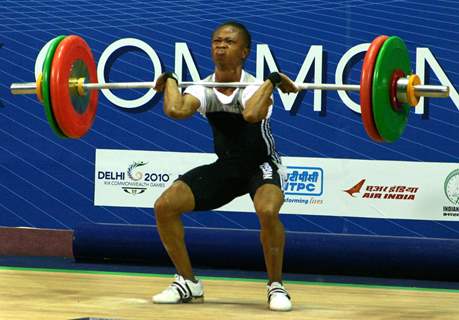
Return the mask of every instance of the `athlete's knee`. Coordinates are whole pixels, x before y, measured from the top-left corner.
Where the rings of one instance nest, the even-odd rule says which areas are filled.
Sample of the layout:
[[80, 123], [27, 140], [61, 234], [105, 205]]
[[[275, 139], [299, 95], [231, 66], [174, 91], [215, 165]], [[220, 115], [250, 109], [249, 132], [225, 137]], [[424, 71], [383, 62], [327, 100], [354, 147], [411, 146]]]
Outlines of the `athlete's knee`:
[[257, 209], [256, 207], [256, 212], [260, 222], [261, 227], [268, 227], [278, 223], [279, 219], [279, 212], [276, 206], [268, 204], [260, 204]]
[[157, 220], [163, 221], [175, 216], [179, 215], [187, 211], [191, 211], [194, 207], [194, 199], [189, 187], [184, 184], [180, 182], [176, 182], [168, 189], [155, 201], [154, 208], [155, 215]]
[[163, 194], [155, 201], [154, 208], [154, 213], [157, 221], [163, 221], [168, 219], [173, 216], [178, 214], [176, 209], [171, 202], [171, 201], [168, 196]]
[[266, 184], [259, 188], [256, 193], [254, 199], [254, 204], [256, 212], [262, 227], [265, 226], [269, 227], [270, 226], [278, 223], [279, 219], [279, 211], [282, 205], [283, 201], [283, 196], [281, 192], [277, 186]]

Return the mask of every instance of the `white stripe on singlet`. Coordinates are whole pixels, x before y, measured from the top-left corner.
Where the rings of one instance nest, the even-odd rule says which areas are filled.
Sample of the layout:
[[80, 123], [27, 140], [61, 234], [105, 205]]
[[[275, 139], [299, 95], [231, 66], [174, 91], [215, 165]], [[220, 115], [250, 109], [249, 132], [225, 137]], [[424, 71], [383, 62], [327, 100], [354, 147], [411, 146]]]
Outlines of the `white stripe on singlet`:
[[274, 159], [276, 163], [281, 164], [281, 159], [277, 151], [276, 151], [274, 138], [272, 132], [269, 121], [267, 121], [267, 128], [269, 133], [269, 137], [272, 143], [272, 156]]
[[275, 149], [274, 143], [274, 139], [270, 128], [269, 121], [266, 120], [268, 119], [263, 119], [261, 125], [261, 130], [262, 136], [266, 144], [268, 151], [268, 155], [272, 157], [275, 162], [280, 164], [281, 160], [278, 154]]

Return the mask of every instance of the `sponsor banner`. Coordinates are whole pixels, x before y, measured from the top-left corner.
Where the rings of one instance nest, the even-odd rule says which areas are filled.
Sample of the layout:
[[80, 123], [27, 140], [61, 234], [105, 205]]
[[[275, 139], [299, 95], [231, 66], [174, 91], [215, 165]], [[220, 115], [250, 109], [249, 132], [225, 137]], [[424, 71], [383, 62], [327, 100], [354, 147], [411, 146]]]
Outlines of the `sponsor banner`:
[[185, 153], [150, 151], [122, 150], [116, 150], [96, 149], [95, 178], [95, 192], [94, 201], [95, 205], [108, 206], [135, 207], [142, 207], [146, 208], [153, 207], [154, 202], [165, 189], [170, 186], [179, 175], [199, 165], [214, 162], [217, 158], [214, 154], [196, 153]]
[[[441, 220], [459, 220], [459, 164], [451, 163], [436, 163], [366, 160], [283, 157], [285, 183], [283, 187], [285, 202], [280, 213], [288, 214], [344, 216], [379, 218]], [[155, 200], [181, 174], [197, 166], [210, 163], [216, 160], [216, 155], [207, 153], [192, 153], [149, 151], [115, 150], [97, 149], [96, 154], [95, 179], [95, 205], [106, 206], [139, 207], [152, 208]], [[228, 211], [253, 212], [253, 203], [247, 194], [218, 209]]]

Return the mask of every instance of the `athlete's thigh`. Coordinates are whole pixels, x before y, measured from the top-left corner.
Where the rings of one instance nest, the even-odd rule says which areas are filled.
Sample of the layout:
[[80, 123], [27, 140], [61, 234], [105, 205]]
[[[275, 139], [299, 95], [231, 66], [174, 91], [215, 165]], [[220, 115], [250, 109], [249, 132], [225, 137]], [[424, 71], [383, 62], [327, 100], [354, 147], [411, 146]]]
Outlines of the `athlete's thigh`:
[[155, 208], [161, 207], [169, 210], [173, 212], [182, 212], [192, 211], [195, 206], [195, 202], [194, 197], [192, 191], [188, 185], [182, 181], [177, 180], [169, 187], [165, 190], [157, 200], [155, 204]]
[[194, 196], [195, 204], [195, 211], [216, 209], [226, 204], [238, 196], [248, 192], [245, 184], [239, 180], [234, 170], [238, 168], [219, 161], [217, 162], [207, 165], [200, 166], [189, 171], [178, 178], [179, 181], [182, 181], [190, 187]]
[[282, 190], [277, 185], [270, 183], [265, 183], [260, 186], [256, 191], [253, 200], [255, 210], [258, 214], [277, 215], [282, 207], [284, 200], [284, 196]]
[[268, 208], [271, 210], [279, 210], [283, 203], [284, 197], [282, 189], [285, 177], [280, 171], [278, 166], [270, 161], [267, 161], [256, 168], [252, 173], [250, 181], [250, 194], [254, 202], [257, 212], [259, 208]]

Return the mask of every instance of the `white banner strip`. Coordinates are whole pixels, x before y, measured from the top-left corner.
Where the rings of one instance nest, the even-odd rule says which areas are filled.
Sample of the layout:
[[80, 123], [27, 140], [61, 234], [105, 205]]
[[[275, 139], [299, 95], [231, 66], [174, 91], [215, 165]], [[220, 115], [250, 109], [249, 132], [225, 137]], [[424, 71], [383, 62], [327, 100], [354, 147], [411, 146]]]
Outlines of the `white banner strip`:
[[[284, 186], [285, 202], [280, 213], [288, 214], [342, 216], [380, 218], [436, 220], [459, 220], [459, 163], [437, 163], [316, 158], [283, 157], [283, 163], [287, 170], [287, 180]], [[96, 154], [95, 179], [95, 205], [104, 206], [137, 207], [151, 208], [159, 195], [181, 174], [197, 166], [210, 163], [216, 160], [215, 154], [148, 151], [116, 150], [97, 149]], [[251, 198], [247, 195], [236, 199], [218, 210], [225, 211], [254, 212]]]

